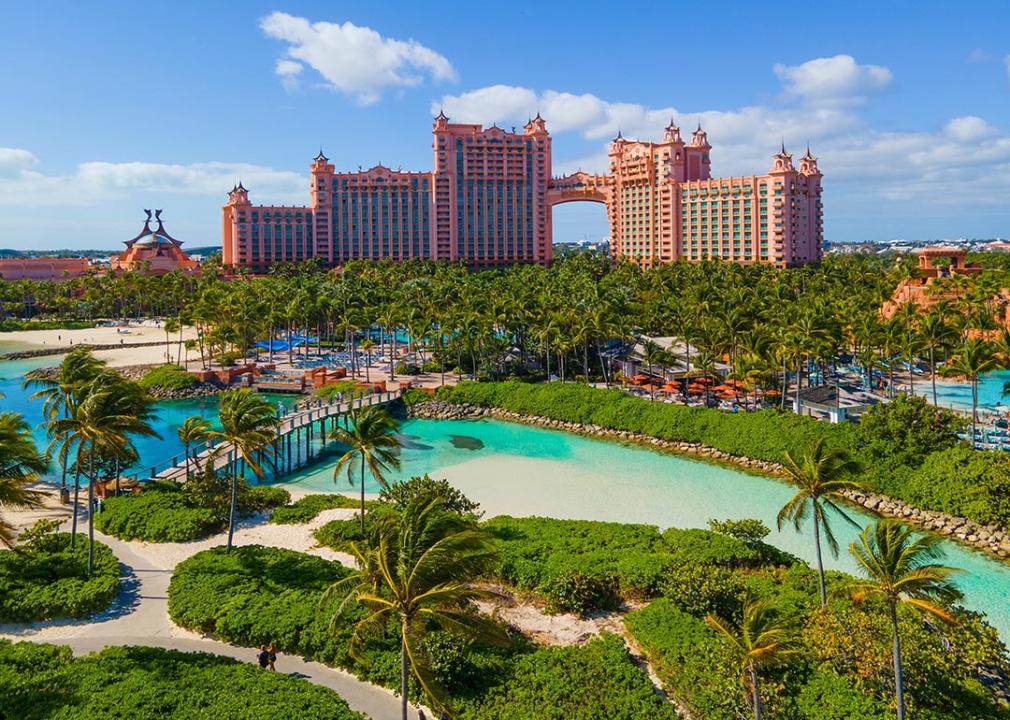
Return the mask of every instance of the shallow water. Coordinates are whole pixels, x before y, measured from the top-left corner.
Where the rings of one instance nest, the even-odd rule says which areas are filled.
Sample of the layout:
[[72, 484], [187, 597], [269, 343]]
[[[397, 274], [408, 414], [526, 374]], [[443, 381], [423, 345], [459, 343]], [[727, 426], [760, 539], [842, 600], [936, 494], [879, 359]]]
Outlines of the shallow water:
[[[768, 541], [810, 562], [815, 561], [809, 527], [800, 535], [790, 529], [774, 531], [777, 512], [793, 494], [792, 487], [774, 480], [643, 448], [493, 420], [467, 421], [409, 420], [401, 428], [409, 442], [402, 453], [402, 469], [388, 477], [391, 481], [425, 473], [447, 479], [480, 504], [488, 517], [503, 514], [646, 523], [663, 527], [706, 527], [709, 519], [759, 518], [773, 530]], [[1010, 639], [1010, 567], [956, 544], [946, 541], [947, 563], [968, 571], [957, 580], [965, 594], [964, 606], [985, 613], [1006, 639]], [[323, 462], [295, 475], [286, 484], [306, 491], [346, 491], [352, 487], [345, 477], [333, 478], [332, 463]], [[843, 552], [837, 560], [826, 554], [827, 567], [856, 574], [857, 570], [846, 549], [858, 531], [839, 518], [832, 525]], [[483, 444], [483, 448], [459, 447], [453, 438], [468, 437]], [[860, 525], [870, 521], [869, 515], [853, 511], [851, 515]], [[379, 487], [370, 481], [365, 489], [375, 493]]]

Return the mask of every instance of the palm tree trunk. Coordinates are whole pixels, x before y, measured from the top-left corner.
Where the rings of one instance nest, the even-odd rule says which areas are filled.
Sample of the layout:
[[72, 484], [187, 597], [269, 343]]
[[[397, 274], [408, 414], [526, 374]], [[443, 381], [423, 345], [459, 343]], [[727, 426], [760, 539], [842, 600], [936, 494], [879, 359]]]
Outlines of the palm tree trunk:
[[80, 472], [79, 469], [75, 472], [74, 485], [73, 512], [72, 517], [71, 542], [71, 548], [75, 546], [78, 525]]
[[763, 706], [760, 691], [759, 680], [756, 668], [752, 662], [749, 666], [749, 672], [751, 681], [753, 705], [755, 720], [763, 720]]
[[95, 513], [94, 508], [94, 448], [92, 447], [89, 456], [88, 497], [89, 518], [88, 529], [87, 577], [91, 577], [93, 571], [94, 559], [94, 517]]
[[935, 360], [935, 349], [930, 346], [930, 359], [931, 379], [933, 400], [934, 408], [937, 404], [936, 375]]
[[365, 533], [365, 465], [364, 458], [361, 458], [360, 481], [360, 523], [362, 539], [364, 539]]
[[819, 518], [815, 506], [813, 514], [813, 523], [817, 566], [819, 582], [819, 588], [821, 604], [822, 609], [826, 609], [827, 604], [825, 575], [822, 558], [819, 524]]
[[401, 637], [401, 712], [402, 720], [408, 720], [408, 691], [409, 669], [409, 661], [407, 652], [406, 635], [407, 630], [406, 621], [402, 624]]
[[229, 526], [227, 544], [227, 552], [231, 551], [233, 544], [234, 528], [237, 503], [237, 484], [236, 464], [233, 459], [229, 466], [231, 477], [230, 499], [229, 518]]
[[972, 441], [972, 447], [975, 448], [975, 438], [977, 419], [977, 407], [978, 401], [977, 386], [978, 376], [976, 375], [971, 378], [972, 400], [972, 418], [971, 423]]
[[890, 616], [892, 624], [893, 640], [893, 656], [895, 683], [895, 689], [897, 709], [897, 716], [898, 720], [905, 720], [905, 712], [903, 698], [903, 672], [901, 654], [901, 649], [896, 606], [896, 600], [889, 600], [890, 606]]

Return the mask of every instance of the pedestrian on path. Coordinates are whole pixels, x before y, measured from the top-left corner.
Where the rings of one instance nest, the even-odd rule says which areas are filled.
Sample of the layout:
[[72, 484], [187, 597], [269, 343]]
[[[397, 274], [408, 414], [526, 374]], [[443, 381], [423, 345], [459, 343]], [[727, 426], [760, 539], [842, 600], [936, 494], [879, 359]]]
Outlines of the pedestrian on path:
[[270, 655], [268, 650], [266, 646], [261, 646], [260, 651], [257, 657], [258, 663], [261, 668], [265, 670], [269, 668], [270, 662]]
[[277, 656], [276, 654], [277, 650], [275, 645], [272, 641], [267, 649], [268, 653], [268, 671], [275, 671], [275, 664]]

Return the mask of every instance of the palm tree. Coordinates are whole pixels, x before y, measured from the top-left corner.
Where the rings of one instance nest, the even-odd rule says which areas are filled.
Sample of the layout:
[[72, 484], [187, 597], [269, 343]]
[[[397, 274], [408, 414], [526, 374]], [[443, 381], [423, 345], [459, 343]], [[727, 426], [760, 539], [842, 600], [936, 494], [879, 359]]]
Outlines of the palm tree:
[[[136, 436], [160, 437], [151, 425], [154, 417], [153, 403], [140, 386], [135, 383], [123, 380], [116, 372], [105, 370], [71, 395], [66, 418], [51, 419], [53, 442], [50, 447], [58, 444], [61, 461], [65, 463], [71, 448], [76, 448], [74, 460], [78, 474], [83, 474], [88, 483], [88, 575], [92, 573], [94, 553], [94, 493], [101, 461], [105, 459], [130, 460], [137, 456], [131, 437]], [[75, 516], [77, 511], [75, 495]]]
[[797, 642], [794, 633], [792, 618], [780, 614], [771, 600], [748, 600], [744, 603], [741, 623], [737, 625], [712, 614], [707, 615], [706, 621], [710, 627], [726, 639], [741, 664], [745, 687], [749, 687], [749, 694], [755, 720], [763, 720], [763, 706], [760, 689], [760, 674], [762, 670], [778, 664], [798, 654]]
[[[38, 451], [31, 433], [30, 427], [19, 413], [1, 413], [0, 418], [0, 508], [12, 507], [21, 509], [38, 507], [41, 503], [42, 493], [28, 489], [26, 485], [37, 480], [40, 475], [46, 471], [48, 464]], [[0, 543], [8, 548], [13, 547], [14, 537], [12, 527], [0, 517]]]
[[360, 470], [361, 532], [365, 534], [365, 468], [384, 489], [387, 485], [384, 474], [391, 469], [398, 469], [400, 465], [398, 450], [401, 445], [397, 437], [399, 423], [384, 410], [376, 406], [366, 406], [350, 416], [350, 428], [334, 427], [329, 438], [348, 447], [338, 460], [334, 469], [334, 481], [344, 471], [350, 483], [355, 484], [351, 473], [356, 462]]
[[368, 337], [367, 337], [359, 343], [359, 347], [365, 354], [365, 364], [366, 382], [370, 382], [369, 370], [371, 363], [371, 352], [375, 345], [375, 341]]
[[[191, 448], [194, 443], [199, 443], [207, 440], [211, 430], [211, 426], [210, 422], [200, 416], [191, 416], [186, 418], [183, 424], [178, 428], [177, 433], [180, 441], [184, 444], [185, 452], [186, 478], [189, 479], [191, 474], [190, 471]], [[199, 472], [199, 463], [197, 461], [196, 468]]]
[[832, 555], [837, 558], [839, 549], [828, 519], [827, 510], [831, 510], [853, 525], [859, 527], [841, 508], [837, 503], [847, 491], [863, 489], [861, 485], [846, 478], [861, 471], [861, 465], [844, 450], [839, 448], [827, 449], [823, 438], [817, 440], [809, 452], [797, 461], [789, 451], [785, 451], [783, 465], [787, 478], [799, 488], [796, 493], [778, 513], [777, 523], [780, 530], [787, 521], [791, 521], [797, 533], [808, 514], [812, 516], [821, 605], [825, 609], [827, 605], [826, 586], [821, 547], [821, 528]]
[[937, 350], [946, 347], [949, 343], [953, 335], [953, 331], [947, 323], [942, 315], [937, 313], [931, 313], [922, 318], [918, 329], [923, 348], [928, 350], [930, 366], [933, 406], [937, 406], [936, 371], [935, 355]]
[[[234, 536], [238, 483], [238, 459], [253, 471], [257, 478], [263, 478], [263, 470], [255, 457], [276, 439], [279, 421], [272, 403], [248, 388], [225, 391], [220, 397], [219, 414], [222, 430], [208, 432], [207, 437], [222, 441], [215, 452], [230, 452], [229, 469], [231, 485], [227, 550], [231, 550]], [[214, 459], [212, 455], [209, 467], [213, 467]]]
[[998, 360], [990, 343], [978, 338], [971, 338], [966, 340], [960, 350], [943, 369], [944, 374], [962, 376], [968, 379], [971, 385], [972, 397], [972, 416], [971, 421], [972, 443], [974, 447], [977, 418], [978, 394], [978, 380], [981, 375], [998, 367]]
[[369, 613], [355, 626], [351, 641], [352, 654], [359, 655], [369, 632], [383, 632], [391, 619], [399, 622], [401, 637], [401, 714], [403, 720], [408, 718], [408, 685], [411, 671], [432, 703], [441, 710], [448, 710], [444, 691], [437, 683], [421, 641], [430, 628], [440, 627], [466, 637], [504, 643], [506, 637], [499, 627], [475, 612], [472, 601], [488, 596], [487, 591], [471, 586], [470, 581], [489, 572], [497, 560], [496, 546], [492, 538], [459, 516], [445, 511], [443, 498], [422, 497], [385, 521], [379, 531], [377, 547], [367, 549], [356, 543], [351, 546], [358, 561], [359, 571], [334, 584], [323, 596], [323, 602], [350, 589], [333, 618], [336, 622], [353, 601], [363, 606]]
[[962, 596], [950, 578], [960, 570], [936, 563], [943, 557], [940, 538], [936, 536], [915, 536], [910, 528], [892, 520], [881, 520], [863, 529], [857, 541], [850, 544], [850, 551], [868, 580], [852, 586], [854, 600], [858, 602], [869, 595], [879, 595], [885, 599], [892, 627], [892, 645], [897, 711], [898, 720], [905, 719], [903, 673], [897, 609], [900, 602], [922, 613], [946, 622], [955, 622], [948, 606]]
[[[62, 361], [55, 378], [43, 377], [33, 377], [25, 380], [24, 387], [39, 388], [30, 396], [31, 400], [43, 400], [43, 416], [48, 420], [67, 416], [70, 399], [74, 392], [92, 380], [105, 366], [104, 362], [95, 358], [88, 350], [78, 348], [67, 354]], [[61, 464], [61, 489], [66, 487], [67, 464], [64, 460]], [[52, 424], [46, 423], [51, 442], [58, 439], [52, 434]], [[73, 533], [76, 533], [76, 514], [75, 512]], [[61, 455], [62, 460], [66, 459], [66, 455]]]

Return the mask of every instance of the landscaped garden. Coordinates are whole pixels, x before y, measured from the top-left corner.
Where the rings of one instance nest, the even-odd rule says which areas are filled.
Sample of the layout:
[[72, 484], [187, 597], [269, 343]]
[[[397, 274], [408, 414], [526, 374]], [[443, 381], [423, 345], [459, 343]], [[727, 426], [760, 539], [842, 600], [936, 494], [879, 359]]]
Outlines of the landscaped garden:
[[[110, 498], [103, 503], [102, 511], [96, 515], [95, 524], [98, 531], [126, 540], [140, 540], [152, 542], [188, 542], [222, 531], [228, 525], [230, 502], [230, 480], [222, 475], [199, 473], [184, 484], [167, 481], [148, 483], [140, 493]], [[243, 481], [238, 481], [236, 510], [239, 517], [247, 517], [285, 505], [290, 499], [288, 492], [281, 488], [265, 486], [249, 486]]]
[[19, 623], [58, 618], [81, 618], [106, 608], [114, 598], [119, 587], [120, 569], [118, 560], [107, 546], [96, 542], [94, 548], [94, 567], [89, 577], [87, 570], [88, 546], [85, 538], [79, 537], [72, 546], [70, 534], [54, 532], [56, 524], [44, 521], [35, 528], [24, 532], [16, 549], [0, 550], [0, 623]]
[[[735, 720], [752, 702], [740, 686], [747, 659], [712, 623], [732, 628], [749, 621], [763, 602], [766, 622], [780, 622], [790, 649], [757, 670], [767, 716], [799, 720], [890, 717], [894, 689], [887, 603], [871, 596], [853, 600], [853, 577], [828, 572], [826, 607], [818, 601], [818, 572], [761, 540], [767, 530], [755, 521], [712, 522], [713, 530], [659, 530], [653, 526], [537, 518], [499, 517], [480, 522], [469, 504], [464, 512], [450, 512], [448, 524], [485, 537], [489, 554], [479, 577], [515, 591], [517, 597], [547, 613], [573, 612], [589, 616], [608, 609], [625, 613], [628, 636], [651, 660], [668, 692], [704, 720]], [[294, 551], [254, 546], [203, 551], [178, 565], [169, 590], [169, 612], [176, 623], [245, 647], [276, 642], [281, 649], [349, 670], [363, 679], [395, 688], [400, 684], [402, 628], [394, 612], [377, 621], [368, 593], [388, 582], [376, 573], [389, 528], [404, 524], [406, 511], [449, 487], [419, 478], [388, 493], [386, 501], [373, 504], [363, 537], [357, 519], [323, 525], [316, 537], [359, 556], [360, 571]], [[629, 654], [622, 638], [607, 634], [569, 647], [540, 647], [498, 621], [484, 617], [491, 629], [474, 637], [459, 631], [470, 626], [434, 623], [414, 638], [419, 674], [412, 674], [408, 692], [413, 699], [430, 699], [431, 688], [462, 718], [674, 718], [673, 706], [659, 700], [648, 679]], [[898, 626], [904, 646], [905, 702], [917, 718], [1007, 718], [991, 686], [1010, 675], [1010, 660], [995, 631], [980, 617], [958, 609], [938, 610], [950, 623], [897, 604]]]
[[147, 647], [112, 648], [74, 659], [69, 647], [0, 641], [0, 717], [21, 720], [53, 720], [76, 717], [92, 720], [203, 720], [210, 717], [231, 720], [263, 720], [267, 718], [310, 718], [314, 720], [367, 720], [364, 715], [351, 711], [338, 693], [280, 673], [270, 673], [232, 659], [198, 653], [186, 653]]

